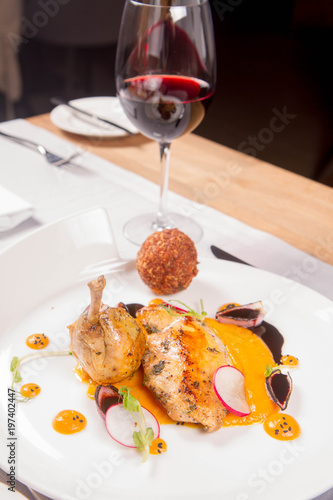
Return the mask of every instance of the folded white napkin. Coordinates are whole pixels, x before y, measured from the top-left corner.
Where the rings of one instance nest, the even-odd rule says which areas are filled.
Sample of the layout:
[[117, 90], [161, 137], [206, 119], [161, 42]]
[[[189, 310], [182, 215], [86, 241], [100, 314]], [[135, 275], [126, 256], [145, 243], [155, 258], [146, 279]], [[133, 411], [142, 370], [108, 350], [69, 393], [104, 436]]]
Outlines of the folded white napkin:
[[0, 185], [0, 232], [6, 231], [15, 227], [24, 221], [32, 216], [34, 209], [31, 204], [21, 198], [5, 188]]

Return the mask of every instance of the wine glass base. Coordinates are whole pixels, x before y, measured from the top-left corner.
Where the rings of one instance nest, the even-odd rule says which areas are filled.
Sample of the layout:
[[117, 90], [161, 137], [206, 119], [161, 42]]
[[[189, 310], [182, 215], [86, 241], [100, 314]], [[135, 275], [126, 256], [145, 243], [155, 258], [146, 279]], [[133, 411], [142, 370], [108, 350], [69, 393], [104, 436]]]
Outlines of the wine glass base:
[[137, 245], [141, 245], [147, 238], [151, 234], [156, 231], [160, 231], [167, 228], [176, 228], [189, 236], [194, 243], [198, 243], [203, 237], [203, 230], [199, 224], [190, 218], [176, 213], [170, 213], [165, 217], [166, 222], [160, 228], [156, 222], [156, 213], [152, 213], [150, 214], [144, 214], [129, 220], [124, 226], [123, 231], [126, 238], [131, 242]]

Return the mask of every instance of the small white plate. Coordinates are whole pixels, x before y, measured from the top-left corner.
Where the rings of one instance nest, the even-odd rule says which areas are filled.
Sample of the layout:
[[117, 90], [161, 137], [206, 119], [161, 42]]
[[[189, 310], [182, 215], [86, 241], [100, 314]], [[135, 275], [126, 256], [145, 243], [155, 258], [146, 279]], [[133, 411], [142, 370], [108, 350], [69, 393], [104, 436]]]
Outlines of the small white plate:
[[[118, 137], [128, 135], [125, 131], [107, 124], [95, 124], [90, 119], [76, 113], [68, 107], [64, 105], [59, 105], [52, 110], [50, 116], [51, 120], [56, 126], [65, 131], [81, 135], [106, 138], [113, 137]], [[118, 97], [90, 97], [88, 98], [83, 98], [70, 101], [70, 103], [83, 110], [94, 114], [100, 117], [113, 122], [128, 129], [134, 133], [139, 132], [128, 119], [123, 110]]]

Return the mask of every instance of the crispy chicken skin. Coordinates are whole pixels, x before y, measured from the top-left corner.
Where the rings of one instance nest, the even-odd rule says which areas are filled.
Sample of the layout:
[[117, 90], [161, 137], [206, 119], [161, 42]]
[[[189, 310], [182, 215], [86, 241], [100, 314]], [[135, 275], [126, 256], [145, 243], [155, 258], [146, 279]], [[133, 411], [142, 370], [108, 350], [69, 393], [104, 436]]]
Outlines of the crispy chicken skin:
[[70, 348], [82, 367], [94, 381], [100, 384], [110, 384], [118, 382], [131, 375], [140, 365], [145, 349], [145, 335], [144, 330], [137, 320], [127, 313], [125, 309], [120, 307], [108, 307], [102, 303], [102, 296], [105, 285], [104, 275], [88, 283], [91, 296], [91, 304], [80, 316], [77, 321], [68, 327], [71, 339]]
[[153, 305], [138, 310], [137, 317], [146, 329], [146, 349], [142, 362], [144, 373], [144, 383], [155, 395], [173, 420], [203, 424], [206, 431], [216, 431], [223, 425], [223, 421], [227, 411], [218, 398], [213, 388], [212, 379], [215, 371], [220, 365], [230, 364], [225, 347], [219, 337], [203, 322], [191, 316], [174, 316], [159, 305]]

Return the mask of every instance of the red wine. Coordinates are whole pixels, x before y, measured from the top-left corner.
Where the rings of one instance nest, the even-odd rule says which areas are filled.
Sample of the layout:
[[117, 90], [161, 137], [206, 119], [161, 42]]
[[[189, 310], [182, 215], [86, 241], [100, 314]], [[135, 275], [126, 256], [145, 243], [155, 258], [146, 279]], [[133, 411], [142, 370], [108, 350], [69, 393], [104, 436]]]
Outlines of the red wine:
[[137, 128], [145, 135], [162, 143], [169, 143], [176, 138], [195, 129], [203, 119], [213, 93], [208, 83], [200, 79], [174, 75], [145, 75], [125, 80], [125, 88], [120, 91], [119, 98], [128, 117]]

